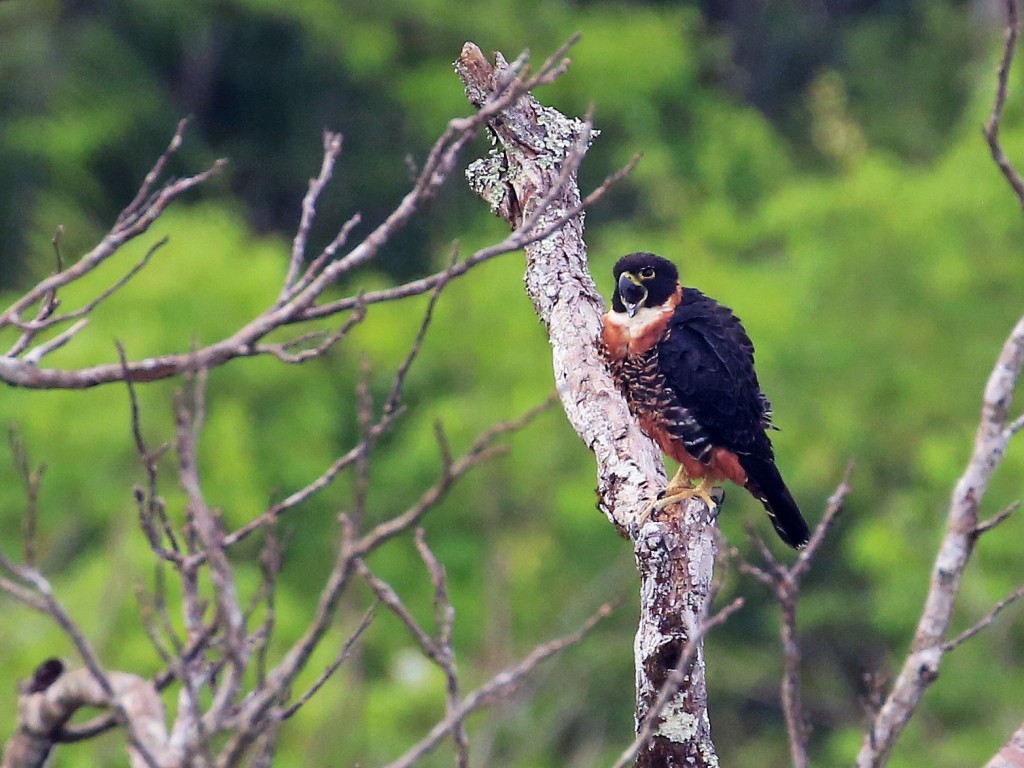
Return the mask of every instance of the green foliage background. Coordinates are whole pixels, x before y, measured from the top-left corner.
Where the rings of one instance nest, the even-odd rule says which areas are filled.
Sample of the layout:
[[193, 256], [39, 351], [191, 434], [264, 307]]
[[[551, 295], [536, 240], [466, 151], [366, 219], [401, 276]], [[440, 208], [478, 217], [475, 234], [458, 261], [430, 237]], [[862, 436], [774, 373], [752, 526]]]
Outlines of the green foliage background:
[[[124, 264], [165, 233], [172, 241], [129, 289], [101, 309], [86, 334], [51, 359], [56, 366], [115, 359], [114, 338], [138, 357], [220, 337], [275, 299], [306, 181], [319, 165], [321, 129], [342, 130], [346, 148], [313, 237], [320, 244], [355, 210], [376, 225], [409, 186], [409, 171], [450, 118], [468, 110], [450, 65], [466, 39], [513, 56], [526, 46], [542, 56], [581, 30], [569, 74], [537, 95], [565, 112], [580, 114], [592, 103], [601, 135], [587, 159], [582, 184], [592, 185], [640, 151], [644, 160], [586, 219], [593, 268], [603, 289], [618, 254], [649, 249], [678, 261], [685, 279], [736, 309], [756, 342], [762, 382], [775, 405], [779, 462], [809, 517], [816, 520], [850, 457], [858, 461], [849, 508], [806, 586], [801, 616], [813, 758], [820, 765], [849, 764], [859, 741], [866, 672], [891, 673], [908, 646], [953, 483], [969, 454], [983, 383], [1003, 339], [1024, 305], [1021, 212], [986, 152], [979, 130], [989, 108], [1001, 35], [995, 7], [948, 0], [833, 2], [519, 2], [205, 0], [184, 5], [127, 0], [0, 2], [0, 283], [8, 298], [52, 268], [50, 237], [63, 224], [66, 254], [82, 253], [109, 226], [184, 113], [196, 118], [174, 172], [195, 171], [219, 155], [232, 160], [227, 175], [172, 211], [120, 258]], [[475, 765], [582, 766], [608, 764], [631, 736], [635, 576], [629, 548], [594, 509], [594, 461], [556, 410], [509, 441], [509, 455], [469, 477], [426, 522], [428, 539], [448, 569], [457, 616], [456, 644], [467, 687], [480, 682], [539, 642], [574, 629], [605, 598], [628, 595], [624, 606], [583, 644], [542, 669], [512, 702], [470, 720]], [[142, 630], [134, 592], [152, 586], [152, 564], [136, 522], [130, 487], [144, 477], [132, 447], [125, 390], [110, 387], [79, 393], [4, 391], [0, 423], [17, 423], [33, 458], [47, 463], [39, 516], [42, 564], [110, 667], [153, 673], [162, 665]], [[351, 344], [301, 369], [269, 361], [240, 361], [212, 374], [201, 460], [209, 499], [236, 525], [318, 473], [356, 437], [354, 387], [362, 360], [370, 360], [378, 400], [415, 334], [424, 302], [377, 307]], [[493, 422], [520, 414], [544, 398], [552, 387], [547, 341], [522, 291], [520, 255], [487, 264], [445, 292], [424, 351], [409, 379], [407, 417], [375, 454], [369, 515], [380, 520], [411, 503], [441, 467], [432, 432], [440, 420], [457, 451]], [[278, 765], [375, 765], [397, 755], [443, 714], [442, 682], [394, 621], [382, 614], [342, 674], [284, 732]], [[982, 637], [955, 652], [891, 761], [897, 767], [980, 765], [1019, 723], [1024, 711], [1024, 623], [1008, 614]], [[748, 606], [707, 642], [710, 712], [723, 766], [787, 765], [777, 686], [780, 670], [775, 613], [756, 584], [730, 574], [726, 592], [748, 596]], [[388, 285], [444, 264], [456, 238], [463, 253], [499, 238], [503, 228], [456, 178], [443, 195], [346, 288]], [[281, 525], [287, 551], [277, 610], [281, 645], [296, 636], [313, 610], [310, 595], [329, 566], [336, 512], [351, 505], [350, 481], [344, 479]], [[0, 731], [13, 721], [14, 684], [46, 656], [74, 657], [66, 640], [43, 619], [0, 596]], [[1024, 579], [1019, 515], [983, 540], [965, 584], [956, 626], [966, 627]], [[410, 540], [401, 540], [370, 563], [429, 619], [429, 583]], [[0, 461], [0, 543], [9, 554], [19, 551], [24, 493], [7, 459]], [[171, 382], [142, 389], [143, 427], [153, 444], [171, 438]], [[981, 513], [992, 514], [1023, 495], [1024, 448], [1014, 445]], [[728, 537], [745, 551], [744, 521], [770, 536], [757, 503], [733, 489], [719, 521]], [[124, 764], [117, 734], [57, 752], [56, 766]], [[1024, 162], [1024, 100], [1015, 78], [1003, 134], [1008, 154]], [[352, 594], [331, 639], [336, 648], [362, 615], [366, 594]], [[237, 558], [243, 583], [256, 584], [256, 549]], [[167, 464], [163, 490], [177, 514], [180, 500]], [[427, 765], [451, 763], [443, 749]]]

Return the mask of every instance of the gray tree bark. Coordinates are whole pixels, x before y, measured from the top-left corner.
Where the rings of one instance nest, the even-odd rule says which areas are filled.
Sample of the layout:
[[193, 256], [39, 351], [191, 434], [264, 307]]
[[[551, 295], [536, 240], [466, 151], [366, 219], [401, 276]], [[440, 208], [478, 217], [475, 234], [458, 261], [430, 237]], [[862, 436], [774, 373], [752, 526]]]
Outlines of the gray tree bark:
[[[640, 581], [640, 621], [635, 643], [637, 733], [649, 732], [624, 760], [635, 757], [637, 766], [713, 766], [718, 764], [708, 720], [701, 629], [706, 617], [716, 551], [713, 519], [704, 505], [696, 500], [654, 522], [636, 526], [635, 517], [666, 483], [660, 452], [638, 428], [599, 354], [597, 341], [605, 306], [589, 272], [583, 232], [583, 207], [575, 175], [592, 137], [590, 122], [571, 118], [542, 105], [527, 92], [487, 123], [498, 143], [488, 156], [472, 164], [466, 173], [471, 187], [526, 240], [526, 290], [549, 333], [557, 390], [569, 421], [597, 458], [599, 506], [618, 531], [632, 540]], [[510, 66], [499, 53], [493, 66], [471, 42], [466, 44], [455, 66], [471, 102], [480, 108], [515, 81], [521, 61]], [[670, 679], [680, 688], [655, 712], [655, 701]], [[672, 674], [680, 664], [686, 674]], [[646, 730], [647, 717], [657, 717]]]

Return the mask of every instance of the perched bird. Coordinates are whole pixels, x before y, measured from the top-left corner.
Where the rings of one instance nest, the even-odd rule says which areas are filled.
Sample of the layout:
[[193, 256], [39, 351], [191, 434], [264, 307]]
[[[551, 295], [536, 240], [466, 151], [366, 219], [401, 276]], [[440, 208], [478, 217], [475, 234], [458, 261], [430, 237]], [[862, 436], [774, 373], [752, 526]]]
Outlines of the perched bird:
[[602, 351], [615, 380], [643, 431], [682, 466], [663, 493], [642, 514], [641, 521], [667, 505], [696, 495], [713, 507], [709, 486], [727, 479], [745, 488], [763, 504], [779, 537], [789, 546], [800, 549], [808, 543], [808, 527], [776, 467], [772, 445], [767, 433], [771, 426], [771, 405], [760, 389], [754, 366], [754, 347], [738, 318], [728, 309], [694, 288], [681, 286], [674, 263], [652, 254], [640, 252], [623, 256], [614, 267], [615, 289], [610, 309], [603, 317]]

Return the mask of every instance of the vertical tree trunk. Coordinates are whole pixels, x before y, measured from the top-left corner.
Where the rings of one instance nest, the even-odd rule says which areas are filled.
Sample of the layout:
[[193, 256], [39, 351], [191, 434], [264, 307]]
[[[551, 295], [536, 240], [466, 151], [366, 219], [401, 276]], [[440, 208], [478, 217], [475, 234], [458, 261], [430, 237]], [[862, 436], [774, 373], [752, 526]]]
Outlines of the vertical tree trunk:
[[684, 515], [648, 533], [648, 525], [634, 543], [636, 560], [641, 580], [640, 618], [635, 647], [637, 706], [636, 714], [638, 730], [671, 674], [683, 661], [685, 647], [692, 639], [698, 642], [680, 689], [668, 701], [661, 714], [661, 723], [648, 743], [638, 753], [636, 766], [645, 767], [718, 765], [711, 737], [708, 714], [703, 647], [699, 639], [699, 626], [706, 610], [716, 550], [714, 537], [702, 505], [692, 504]]
[[[703, 503], [693, 501], [663, 522], [648, 522], [638, 530], [634, 518], [666, 483], [659, 452], [637, 427], [599, 355], [597, 344], [604, 304], [588, 271], [580, 198], [575, 172], [591, 140], [590, 125], [541, 105], [526, 93], [488, 122], [498, 144], [488, 157], [474, 162], [466, 172], [471, 185], [513, 229], [537, 237], [526, 248], [526, 289], [551, 338], [556, 386], [570, 422], [597, 458], [599, 506], [618, 530], [632, 540], [641, 581], [640, 622], [635, 644], [638, 733], [661, 689], [692, 643], [692, 662], [680, 689], [663, 707], [651, 739], [637, 752], [637, 766], [717, 766], [717, 758], [710, 735], [699, 625], [706, 612], [715, 555], [714, 522]], [[474, 44], [467, 43], [455, 65], [471, 103], [484, 110], [493, 94], [516, 85], [515, 72], [498, 53], [493, 67]]]

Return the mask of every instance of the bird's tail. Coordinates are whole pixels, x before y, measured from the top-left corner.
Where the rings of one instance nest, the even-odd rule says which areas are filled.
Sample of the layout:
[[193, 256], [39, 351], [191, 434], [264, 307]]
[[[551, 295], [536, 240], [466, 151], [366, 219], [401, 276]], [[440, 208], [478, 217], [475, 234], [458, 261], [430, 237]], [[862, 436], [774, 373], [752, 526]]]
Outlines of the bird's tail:
[[741, 463], [748, 476], [746, 487], [764, 506], [775, 530], [784, 543], [796, 549], [802, 549], [809, 542], [809, 529], [797, 505], [785, 484], [774, 462], [750, 456], [741, 456]]

